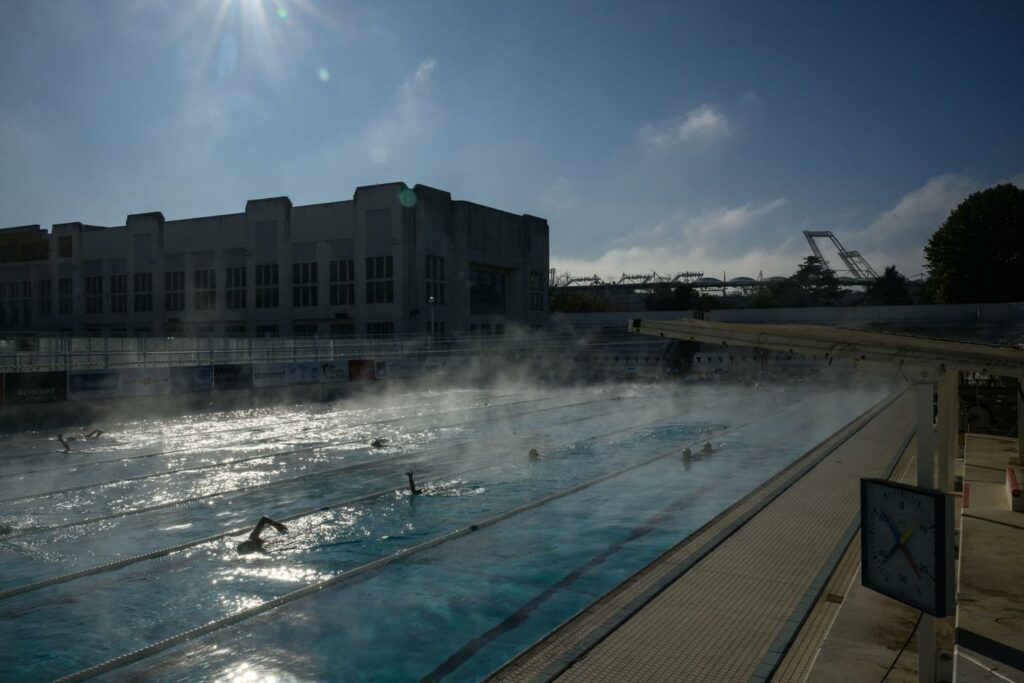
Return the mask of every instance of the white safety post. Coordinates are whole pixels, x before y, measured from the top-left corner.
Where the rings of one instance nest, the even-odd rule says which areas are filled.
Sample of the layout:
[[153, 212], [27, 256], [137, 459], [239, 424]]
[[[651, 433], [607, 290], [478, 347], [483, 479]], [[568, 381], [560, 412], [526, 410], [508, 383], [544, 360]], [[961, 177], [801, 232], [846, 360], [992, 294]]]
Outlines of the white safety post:
[[[918, 486], [929, 489], [935, 489], [935, 474], [933, 441], [935, 384], [926, 382], [917, 384], [917, 429], [916, 433], [917, 447], [917, 472]], [[918, 630], [919, 678], [920, 683], [935, 683], [937, 658], [935, 617], [923, 612]]]
[[1018, 466], [1024, 466], [1024, 378], [1017, 378], [1016, 382], [1017, 396], [1017, 417], [1018, 437], [1017, 441], [1018, 445]]
[[959, 371], [947, 370], [941, 381], [937, 384], [938, 394], [937, 445], [938, 479], [937, 488], [941, 491], [950, 493], [954, 488], [955, 460], [958, 454], [959, 446], [958, 434], [959, 402], [958, 392], [959, 386]]

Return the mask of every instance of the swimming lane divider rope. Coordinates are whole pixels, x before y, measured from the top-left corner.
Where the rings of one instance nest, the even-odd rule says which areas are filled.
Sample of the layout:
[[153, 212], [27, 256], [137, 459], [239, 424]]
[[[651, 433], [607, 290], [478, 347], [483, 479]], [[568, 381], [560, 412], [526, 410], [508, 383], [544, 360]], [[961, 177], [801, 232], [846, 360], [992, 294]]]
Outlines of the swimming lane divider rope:
[[[276, 423], [274, 427], [292, 424], [314, 416], [326, 417], [343, 412], [357, 412], [355, 411], [332, 411], [329, 406], [325, 405], [319, 410], [310, 412], [304, 417], [287, 420]], [[34, 452], [25, 452], [7, 455], [0, 459], [0, 463], [6, 463], [11, 461], [36, 458], [45, 455], [50, 455], [51, 451], [36, 451]], [[264, 427], [250, 427], [233, 427], [224, 429], [203, 431], [189, 434], [186, 436], [207, 436], [216, 434], [257, 429], [268, 429]], [[400, 410], [433, 405], [432, 401], [424, 401], [397, 407], [393, 410]], [[514, 392], [495, 396], [491, 400], [514, 397], [527, 392]], [[472, 410], [475, 406], [465, 406], [448, 412], [458, 412], [464, 410]], [[514, 405], [514, 402], [500, 405]]]
[[[235, 624], [307, 596], [315, 594], [324, 589], [464, 536], [559, 499], [579, 492], [608, 480], [647, 466], [679, 452], [679, 443], [670, 449], [642, 461], [546, 496], [402, 550], [354, 568], [341, 574], [294, 591], [225, 617], [218, 619], [97, 665], [58, 679], [56, 683], [71, 683], [88, 679], [142, 660], [167, 649]], [[763, 416], [721, 432], [723, 434], [737, 430], [767, 416]], [[696, 445], [701, 439], [686, 442]]]
[[[59, 584], [65, 584], [94, 574], [117, 570], [135, 563], [156, 559], [178, 552], [230, 537], [243, 535], [251, 527], [246, 526], [219, 532], [214, 535], [126, 558], [76, 571], [22, 586], [17, 586], [0, 592], [0, 600]], [[370, 494], [366, 494], [328, 505], [309, 509], [279, 518], [279, 521], [288, 522], [293, 520], [382, 497], [395, 492], [395, 487], [391, 486]], [[581, 441], [568, 441], [559, 447], [564, 447], [573, 443], [583, 443], [639, 428], [643, 428], [669, 421], [673, 418], [659, 418], [644, 423], [636, 424], [589, 437]], [[457, 472], [445, 473], [444, 476], [462, 476], [474, 471], [495, 466], [489, 463]], [[437, 464], [441, 466], [454, 464], [461, 461], [454, 460]]]
[[[0, 474], [0, 479], [61, 470], [77, 470], [84, 467], [142, 459], [187, 452], [201, 449], [205, 446], [196, 446], [107, 459], [86, 461], [73, 464], [65, 464], [53, 467], [41, 468], [10, 473]], [[458, 413], [476, 409], [481, 407], [467, 407], [439, 413], [433, 416], [419, 416], [412, 418], [391, 418], [362, 424], [361, 426], [372, 426], [413, 419], [428, 418]], [[489, 406], [484, 408], [498, 408], [550, 400], [550, 398], [541, 398], [539, 399], [528, 399]], [[244, 431], [253, 427], [245, 427], [226, 431]], [[471, 421], [444, 426], [457, 426], [473, 422]], [[295, 421], [290, 421], [281, 424], [288, 424]], [[203, 434], [218, 433], [222, 432], [211, 432]], [[480, 418], [484, 420], [494, 418]], [[79, 454], [85, 455], [80, 450]]]
[[[252, 485], [175, 500], [162, 503], [59, 524], [44, 525], [17, 530], [4, 536], [3, 540], [44, 532], [77, 527], [109, 520], [146, 513], [151, 511], [184, 505], [215, 498], [241, 493], [272, 488], [321, 476], [336, 474], [357, 469], [385, 466], [384, 462], [364, 462], [340, 467], [321, 470], [290, 478], [277, 480], [257, 485]], [[630, 411], [643, 410], [646, 406], [606, 412], [565, 421], [543, 428], [548, 429]], [[484, 440], [490, 440], [494, 435], [489, 435], [451, 444], [446, 444], [409, 454], [421, 457], [425, 454], [444, 449], [462, 446]], [[517, 414], [517, 416], [541, 412], [548, 409], [541, 409]], [[385, 462], [390, 463], [409, 461], [394, 459]], [[593, 402], [585, 402], [568, 406], [581, 405]], [[544, 430], [538, 430], [532, 434], [539, 433]]]
[[[345, 441], [341, 442], [314, 442], [320, 446], [295, 449], [234, 459], [203, 465], [199, 465], [166, 470], [158, 472], [127, 477], [62, 489], [5, 499], [0, 499], [0, 503], [12, 503], [93, 488], [97, 488], [120, 483], [138, 481], [150, 478], [190, 471], [199, 471], [207, 469], [222, 467], [264, 458], [310, 452], [326, 445], [330, 447], [359, 443], [355, 441]], [[482, 418], [453, 424], [443, 425], [444, 428], [458, 427], [483, 421], [487, 421], [512, 418], [541, 412], [585, 405], [587, 402], [553, 408], [545, 408], [495, 417]], [[119, 460], [98, 461], [91, 464], [99, 464], [103, 462], [119, 462]], [[133, 458], [150, 457], [149, 455], [133, 456]], [[368, 426], [375, 423], [367, 423]], [[170, 453], [175, 451], [163, 452]]]
[[[719, 531], [671, 571], [655, 580], [651, 586], [586, 635], [584, 639], [549, 663], [539, 680], [550, 681], [561, 675], [706, 556], [712, 552], [809, 472], [831, 455], [905, 394], [907, 390], [903, 389], [893, 393], [866, 410], [810, 449], [805, 454], [761, 484], [647, 565], [649, 567], [669, 557], [690, 539], [735, 516]], [[647, 569], [645, 567], [575, 614], [483, 679], [488, 682], [500, 680], [502, 674], [527, 652], [535, 648], [589, 610], [596, 603], [607, 598]], [[739, 513], [754, 497], [765, 493], [765, 497], [751, 508]]]
[[[250, 527], [246, 526], [178, 544], [157, 550], [32, 583], [14, 587], [0, 592], [0, 600], [92, 575], [114, 571], [129, 565], [162, 557], [203, 544], [214, 542], [220, 539], [245, 533]], [[394, 492], [395, 486], [327, 505], [309, 509], [280, 518], [279, 521], [287, 522], [318, 513], [362, 502]], [[590, 437], [581, 441], [566, 442], [562, 447], [608, 437], [620, 433], [666, 422], [672, 419], [662, 417], [645, 423], [635, 424]], [[476, 470], [493, 467], [493, 463], [450, 474], [444, 476], [460, 476]], [[439, 465], [451, 464], [459, 461], [453, 460]], [[736, 429], [746, 425], [739, 425]]]

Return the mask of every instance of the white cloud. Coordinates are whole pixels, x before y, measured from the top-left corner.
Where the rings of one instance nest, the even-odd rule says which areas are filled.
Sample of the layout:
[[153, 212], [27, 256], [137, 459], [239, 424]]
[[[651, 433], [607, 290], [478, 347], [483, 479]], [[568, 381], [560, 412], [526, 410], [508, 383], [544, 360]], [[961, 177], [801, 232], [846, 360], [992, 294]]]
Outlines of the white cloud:
[[793, 273], [800, 258], [799, 247], [791, 238], [774, 247], [753, 246], [749, 237], [762, 227], [765, 219], [787, 204], [786, 199], [778, 198], [762, 204], [746, 204], [728, 207], [717, 207], [696, 212], [679, 211], [649, 229], [625, 236], [617, 240], [601, 255], [592, 259], [566, 258], [552, 255], [551, 264], [560, 272], [568, 272], [579, 275], [596, 273], [602, 276], [617, 276], [621, 273], [635, 273], [655, 271], [664, 274], [698, 270], [717, 277], [725, 270], [729, 277], [742, 276], [756, 277], [761, 270], [765, 276]]
[[370, 159], [379, 165], [391, 160], [392, 152], [406, 144], [429, 122], [433, 109], [430, 96], [435, 84], [435, 74], [437, 70], [437, 61], [431, 57], [422, 61], [412, 73], [399, 85], [394, 110], [381, 116], [380, 122], [369, 131], [369, 145], [367, 152]]
[[691, 110], [675, 121], [665, 126], [645, 125], [640, 129], [639, 137], [647, 145], [656, 149], [662, 149], [701, 139], [708, 140], [725, 136], [732, 132], [732, 126], [725, 116], [709, 104], [704, 104]]

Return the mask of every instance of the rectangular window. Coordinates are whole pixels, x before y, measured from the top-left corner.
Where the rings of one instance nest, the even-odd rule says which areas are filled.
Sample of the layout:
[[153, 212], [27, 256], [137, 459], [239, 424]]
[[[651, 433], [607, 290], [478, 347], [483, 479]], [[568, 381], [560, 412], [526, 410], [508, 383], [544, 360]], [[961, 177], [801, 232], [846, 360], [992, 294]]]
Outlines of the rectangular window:
[[534, 311], [544, 311], [544, 302], [543, 281], [542, 274], [538, 271], [530, 271], [529, 279], [530, 299], [530, 308]]
[[165, 310], [172, 312], [185, 310], [185, 271], [165, 272]]
[[[136, 312], [151, 312], [153, 307], [153, 282], [152, 273], [135, 273], [133, 276], [133, 310]], [[136, 336], [149, 336], [138, 334], [138, 330], [148, 328], [136, 328]]]
[[38, 295], [39, 311], [40, 315], [47, 315], [51, 314], [52, 306], [52, 285], [50, 280], [40, 280]]
[[256, 325], [256, 337], [279, 337], [279, 329], [278, 325]]
[[[255, 265], [256, 308], [277, 308], [279, 304], [279, 276], [277, 264]], [[271, 336], [258, 334], [257, 336]]]
[[501, 315], [505, 313], [505, 274], [501, 272], [472, 268], [470, 272], [470, 313], [474, 315]]
[[394, 302], [393, 275], [393, 256], [366, 257], [366, 304], [388, 304]]
[[86, 303], [86, 314], [102, 314], [103, 310], [103, 279], [100, 275], [95, 277], [87, 277], [84, 279]]
[[181, 337], [185, 336], [185, 328], [183, 324], [179, 322], [167, 322], [165, 325], [165, 337]]
[[367, 336], [373, 338], [390, 338], [394, 336], [394, 324], [391, 322], [374, 322], [370, 323], [367, 323]]
[[216, 309], [216, 296], [215, 269], [203, 269], [194, 271], [194, 294], [195, 310], [200, 311], [207, 311]]
[[[236, 267], [230, 267], [226, 269], [226, 305], [228, 309], [245, 309], [247, 305], [246, 278], [246, 269], [243, 265]], [[244, 331], [241, 336], [245, 336]]]
[[293, 263], [293, 307], [309, 307], [318, 305], [318, 275], [316, 262]]
[[315, 337], [318, 331], [318, 327], [316, 323], [295, 323], [293, 326], [293, 334], [295, 337], [308, 338]]
[[330, 306], [354, 305], [355, 301], [354, 292], [354, 258], [330, 261]]
[[0, 325], [6, 325], [8, 321], [8, 317], [7, 312], [8, 308], [7, 291], [7, 284], [0, 281]]
[[348, 322], [341, 323], [337, 322], [330, 324], [330, 336], [333, 338], [346, 338], [353, 337], [355, 333], [355, 328], [354, 323]]
[[445, 304], [445, 285], [444, 258], [437, 256], [432, 256], [428, 255], [426, 258], [426, 303], [441, 304]]
[[72, 257], [72, 237], [68, 236], [63, 236], [58, 238], [58, 254], [60, 258]]
[[22, 310], [22, 323], [28, 326], [31, 322], [31, 281], [22, 281], [21, 286], [21, 292], [22, 298], [21, 302]]
[[226, 326], [226, 336], [232, 338], [243, 338], [247, 337], [247, 326], [243, 323], [237, 323], [235, 324], [230, 324]]
[[71, 315], [73, 311], [73, 282], [71, 278], [60, 278], [58, 282], [58, 310], [60, 315]]
[[111, 276], [111, 305], [110, 309], [112, 313], [125, 313], [127, 310], [127, 275], [122, 274]]

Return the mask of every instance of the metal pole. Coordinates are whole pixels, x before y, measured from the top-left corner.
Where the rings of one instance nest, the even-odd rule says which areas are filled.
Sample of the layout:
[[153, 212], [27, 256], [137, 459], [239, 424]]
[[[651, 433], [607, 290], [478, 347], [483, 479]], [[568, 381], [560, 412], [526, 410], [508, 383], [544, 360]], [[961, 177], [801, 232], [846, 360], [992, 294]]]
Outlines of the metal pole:
[[[935, 475], [933, 441], [933, 418], [935, 385], [930, 383], [919, 383], [917, 387], [917, 477], [919, 486], [930, 489], [935, 488]], [[919, 679], [920, 683], [936, 683], [936, 628], [935, 617], [923, 612], [918, 631]]]

